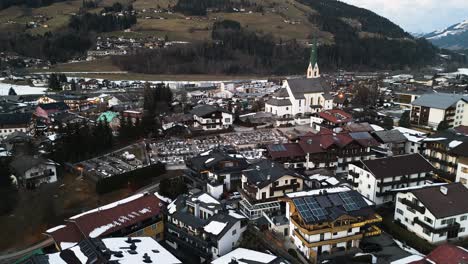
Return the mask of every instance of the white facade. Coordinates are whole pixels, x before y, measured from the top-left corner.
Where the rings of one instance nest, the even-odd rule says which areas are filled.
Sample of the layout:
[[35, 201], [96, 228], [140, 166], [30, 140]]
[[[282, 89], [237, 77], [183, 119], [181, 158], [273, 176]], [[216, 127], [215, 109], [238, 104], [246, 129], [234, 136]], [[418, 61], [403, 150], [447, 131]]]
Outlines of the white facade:
[[468, 188], [468, 158], [464, 157], [465, 158], [460, 158], [457, 167], [456, 178], [456, 182], [460, 182]]
[[55, 163], [51, 162], [47, 162], [49, 163], [42, 164], [38, 166], [36, 166], [25, 171], [24, 175], [21, 175], [21, 180], [29, 181], [33, 181], [35, 185], [36, 186], [37, 186], [43, 183], [52, 183], [57, 181], [57, 176]]
[[233, 123], [233, 115], [229, 113], [223, 112], [222, 113], [221, 117], [209, 118], [200, 117], [196, 115], [194, 115], [194, 120], [197, 122], [194, 122], [194, 127], [199, 127], [203, 130], [210, 131], [221, 130], [229, 128]]
[[218, 241], [217, 242], [217, 248], [212, 247], [213, 257], [215, 259], [224, 255], [230, 252], [234, 249], [239, 245], [242, 234], [246, 229], [247, 225], [243, 226], [241, 225], [241, 221], [237, 221], [224, 235], [225, 236], [220, 237]]
[[429, 226], [435, 230], [445, 228], [454, 222], [460, 223], [460, 228], [458, 233], [458, 237], [464, 237], [468, 236], [468, 211], [464, 214], [456, 215], [440, 219], [436, 218], [428, 209], [424, 210], [424, 214], [402, 203], [404, 199], [424, 208], [424, 205], [410, 192], [405, 193], [399, 192], [396, 197], [394, 220], [399, 222], [412, 232], [431, 243], [439, 243], [444, 242], [448, 239], [446, 231], [437, 232], [433, 232], [429, 229], [423, 227], [415, 221], [416, 217], [420, 221], [422, 221], [425, 225]]
[[[426, 172], [416, 173], [409, 175], [409, 183], [399, 183], [402, 179], [403, 175], [399, 176], [380, 179], [377, 179], [371, 172], [353, 164], [349, 164], [348, 171], [349, 171], [348, 180], [352, 181], [356, 184], [354, 188], [356, 190], [368, 199], [372, 201], [377, 205], [393, 201], [394, 199], [393, 195], [387, 192], [395, 189], [409, 187], [420, 186], [425, 184], [427, 182], [423, 179], [426, 177]], [[352, 174], [357, 175], [355, 179]], [[383, 187], [379, 188], [382, 183]], [[418, 181], [418, 177], [422, 179]]]
[[468, 102], [467, 102], [463, 100], [459, 100], [461, 101], [457, 102], [456, 109], [454, 124], [454, 127], [461, 126], [459, 125], [468, 126]]

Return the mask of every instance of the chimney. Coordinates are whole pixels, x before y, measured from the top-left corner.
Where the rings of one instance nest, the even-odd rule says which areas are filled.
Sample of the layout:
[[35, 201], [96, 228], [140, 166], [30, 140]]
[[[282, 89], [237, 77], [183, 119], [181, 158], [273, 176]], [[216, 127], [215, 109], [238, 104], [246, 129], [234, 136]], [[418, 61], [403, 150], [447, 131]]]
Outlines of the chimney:
[[448, 191], [447, 187], [445, 186], [440, 186], [440, 191], [443, 195], [447, 195]]

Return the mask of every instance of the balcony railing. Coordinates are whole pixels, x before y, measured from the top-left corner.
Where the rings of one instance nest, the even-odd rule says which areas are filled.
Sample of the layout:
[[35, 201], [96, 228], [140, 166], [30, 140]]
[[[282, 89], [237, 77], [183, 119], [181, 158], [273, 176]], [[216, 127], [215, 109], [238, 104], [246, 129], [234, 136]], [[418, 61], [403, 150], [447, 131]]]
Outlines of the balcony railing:
[[455, 223], [448, 225], [444, 227], [439, 228], [435, 228], [431, 226], [425, 222], [418, 219], [420, 218], [416, 217], [413, 219], [414, 223], [419, 225], [424, 228], [429, 230], [432, 233], [440, 234], [441, 233], [448, 232], [452, 231], [459, 230], [460, 226], [461, 225], [457, 222], [453, 222]]
[[426, 207], [420, 206], [418, 204], [408, 200], [409, 199], [403, 198], [401, 201], [401, 203], [409, 207], [422, 214], [426, 213], [425, 212], [425, 208]]
[[300, 187], [300, 184], [298, 183], [293, 183], [291, 184], [279, 186], [273, 186], [271, 187], [272, 191], [291, 190], [290, 189], [294, 190], [294, 191]]
[[315, 242], [309, 242], [296, 230], [294, 230], [294, 234], [309, 248], [321, 246], [326, 245], [336, 244], [344, 242], [349, 242], [347, 241], [362, 239], [364, 235], [360, 233], [353, 235], [340, 238], [333, 239], [329, 239]]

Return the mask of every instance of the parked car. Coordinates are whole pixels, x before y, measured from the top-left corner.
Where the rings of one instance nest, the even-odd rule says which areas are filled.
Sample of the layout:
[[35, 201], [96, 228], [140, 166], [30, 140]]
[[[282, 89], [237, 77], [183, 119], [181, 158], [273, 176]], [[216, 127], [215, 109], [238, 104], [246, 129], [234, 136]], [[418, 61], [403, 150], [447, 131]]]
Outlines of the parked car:
[[233, 192], [229, 198], [230, 200], [239, 199], [241, 198], [241, 196], [239, 192]]

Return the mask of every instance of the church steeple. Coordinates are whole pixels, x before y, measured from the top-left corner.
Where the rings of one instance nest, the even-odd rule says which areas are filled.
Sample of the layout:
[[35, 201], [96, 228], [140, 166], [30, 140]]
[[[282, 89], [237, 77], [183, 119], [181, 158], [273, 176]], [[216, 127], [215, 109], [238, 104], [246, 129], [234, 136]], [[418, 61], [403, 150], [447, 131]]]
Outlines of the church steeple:
[[320, 73], [318, 65], [317, 52], [317, 40], [315, 37], [311, 49], [309, 64], [307, 71], [307, 78], [316, 78], [320, 77]]

